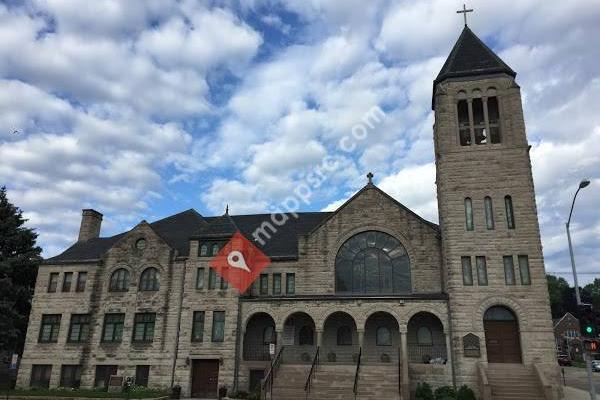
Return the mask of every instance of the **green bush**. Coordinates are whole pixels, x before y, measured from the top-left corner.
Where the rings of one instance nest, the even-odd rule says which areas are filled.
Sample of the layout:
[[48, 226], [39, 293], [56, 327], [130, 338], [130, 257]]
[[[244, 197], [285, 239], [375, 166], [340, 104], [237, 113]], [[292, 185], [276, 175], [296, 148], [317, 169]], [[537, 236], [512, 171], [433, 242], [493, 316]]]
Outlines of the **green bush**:
[[433, 392], [431, 387], [428, 383], [424, 382], [426, 383], [419, 383], [417, 386], [415, 395], [415, 399], [418, 400], [434, 400], [434, 397]]
[[453, 387], [447, 386], [441, 386], [443, 387], [438, 387], [435, 391], [435, 400], [455, 400], [456, 398], [456, 392]]
[[476, 397], [472, 389], [465, 385], [463, 385], [458, 390], [456, 399], [459, 400], [476, 400]]

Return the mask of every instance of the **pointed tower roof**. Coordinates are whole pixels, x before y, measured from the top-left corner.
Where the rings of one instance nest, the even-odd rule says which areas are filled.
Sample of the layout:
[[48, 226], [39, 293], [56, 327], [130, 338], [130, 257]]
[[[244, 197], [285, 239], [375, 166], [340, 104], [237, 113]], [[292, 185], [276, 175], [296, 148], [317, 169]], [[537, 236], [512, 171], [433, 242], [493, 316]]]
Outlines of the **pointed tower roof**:
[[449, 78], [468, 77], [501, 73], [505, 73], [515, 78], [516, 72], [514, 71], [474, 34], [466, 24], [463, 30], [434, 82], [434, 95], [437, 84]]

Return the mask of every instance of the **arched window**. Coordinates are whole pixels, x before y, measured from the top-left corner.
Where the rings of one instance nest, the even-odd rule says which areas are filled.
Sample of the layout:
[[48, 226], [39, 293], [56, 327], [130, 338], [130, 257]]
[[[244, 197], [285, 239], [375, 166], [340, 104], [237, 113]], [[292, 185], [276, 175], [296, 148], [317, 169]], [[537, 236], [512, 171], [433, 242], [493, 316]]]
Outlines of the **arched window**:
[[376, 333], [376, 345], [379, 346], [391, 346], [392, 344], [391, 332], [388, 328], [384, 326], [381, 326], [377, 328]]
[[493, 208], [492, 201], [491, 197], [487, 196], [484, 198], [485, 216], [486, 222], [486, 226], [488, 230], [493, 230], [494, 228]]
[[461, 146], [467, 146], [471, 145], [471, 141], [470, 124], [467, 100], [460, 100], [457, 105], [458, 120], [459, 126], [459, 134], [460, 142]]
[[341, 293], [409, 293], [411, 289], [411, 278], [409, 257], [403, 245], [394, 237], [386, 233], [375, 231], [366, 231], [357, 234], [346, 241], [340, 248], [335, 260], [336, 282], [336, 292]]
[[120, 268], [113, 272], [110, 279], [109, 290], [112, 291], [128, 291], [129, 285], [129, 272], [124, 268]]
[[516, 318], [513, 312], [507, 308], [502, 306], [493, 306], [486, 311], [484, 315], [484, 321], [515, 321]]
[[141, 275], [140, 282], [140, 291], [159, 291], [159, 271], [155, 268], [151, 267], [146, 269], [145, 269]]
[[490, 134], [491, 143], [501, 143], [500, 123], [499, 108], [498, 101], [497, 97], [493, 96], [494, 97], [488, 97], [487, 101], [488, 115]]
[[220, 249], [219, 245], [215, 243], [215, 244], [212, 245], [212, 248], [211, 255], [217, 255]]
[[313, 330], [310, 326], [306, 325], [300, 329], [299, 334], [299, 345], [313, 345], [314, 343], [314, 335]]
[[432, 333], [430, 328], [425, 326], [421, 326], [417, 331], [417, 343], [420, 345], [432, 345], [433, 343], [433, 338]]
[[275, 335], [274, 327], [272, 326], [268, 326], [264, 328], [263, 333], [263, 344], [267, 344], [274, 343], [276, 342]]
[[200, 248], [200, 256], [208, 256], [208, 245], [206, 244], [202, 244]]
[[470, 231], [474, 230], [473, 213], [472, 202], [471, 198], [465, 198], [464, 202], [465, 206], [466, 228], [469, 232]]
[[472, 107], [474, 128], [475, 138], [475, 144], [487, 144], [487, 135], [484, 114], [484, 107], [482, 98], [474, 98], [472, 101]]
[[512, 200], [511, 196], [507, 195], [506, 197], [505, 195], [505, 207], [507, 223], [508, 229], [515, 229], [514, 213]]
[[342, 326], [338, 328], [337, 333], [337, 345], [340, 346], [347, 346], [352, 345], [352, 333], [351, 329], [347, 326]]

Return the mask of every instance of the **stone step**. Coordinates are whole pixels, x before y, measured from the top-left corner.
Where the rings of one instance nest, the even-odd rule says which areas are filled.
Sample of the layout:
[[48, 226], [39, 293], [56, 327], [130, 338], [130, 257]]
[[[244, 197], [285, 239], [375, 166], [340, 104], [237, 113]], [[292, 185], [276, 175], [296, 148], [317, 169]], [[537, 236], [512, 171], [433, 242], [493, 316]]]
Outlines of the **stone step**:
[[486, 373], [492, 390], [492, 396], [494, 400], [544, 400], [543, 391], [533, 368], [522, 364], [488, 364]]

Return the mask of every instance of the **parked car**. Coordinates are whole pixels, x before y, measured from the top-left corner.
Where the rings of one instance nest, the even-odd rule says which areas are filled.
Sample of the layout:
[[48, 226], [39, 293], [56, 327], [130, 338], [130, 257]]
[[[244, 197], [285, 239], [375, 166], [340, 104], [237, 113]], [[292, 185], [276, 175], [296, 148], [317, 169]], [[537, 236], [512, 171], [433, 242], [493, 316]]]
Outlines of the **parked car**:
[[600, 360], [593, 360], [592, 363], [592, 370], [596, 372], [600, 372]]
[[557, 358], [558, 360], [558, 364], [561, 366], [571, 366], [572, 364], [572, 362], [569, 356], [565, 354], [558, 354]]

